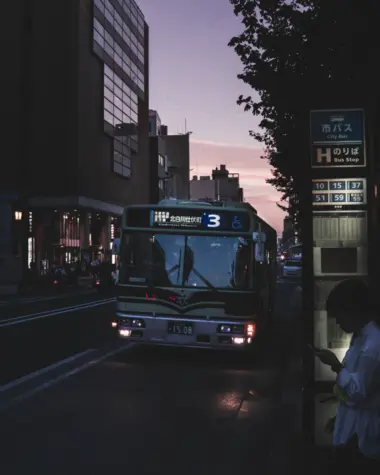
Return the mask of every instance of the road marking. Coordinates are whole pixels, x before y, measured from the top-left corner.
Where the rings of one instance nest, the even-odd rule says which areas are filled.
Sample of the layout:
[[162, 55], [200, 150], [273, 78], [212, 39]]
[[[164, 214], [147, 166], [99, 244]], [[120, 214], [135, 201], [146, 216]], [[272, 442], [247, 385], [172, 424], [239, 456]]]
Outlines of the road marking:
[[85, 355], [95, 351], [95, 349], [88, 349], [82, 352], [74, 354], [67, 358], [59, 361], [53, 364], [31, 373], [10, 382], [4, 385], [0, 386], [0, 393], [10, 390], [26, 382], [36, 378], [50, 371], [73, 361]]
[[15, 317], [8, 318], [0, 322], [0, 328], [19, 324], [29, 322], [40, 319], [63, 314], [92, 308], [110, 303], [116, 302], [116, 298], [110, 298], [108, 299], [98, 300], [86, 303], [73, 306], [65, 307], [59, 309], [49, 310], [43, 312]]
[[0, 410], [5, 410], [14, 405], [22, 402], [47, 389], [52, 387], [65, 380], [93, 366], [95, 366], [104, 361], [118, 354], [127, 351], [137, 344], [131, 343], [133, 344], [124, 344], [123, 346], [110, 351], [104, 354], [99, 357], [94, 359], [63, 374], [36, 387], [31, 390], [21, 394], [15, 397], [6, 403], [0, 405]]

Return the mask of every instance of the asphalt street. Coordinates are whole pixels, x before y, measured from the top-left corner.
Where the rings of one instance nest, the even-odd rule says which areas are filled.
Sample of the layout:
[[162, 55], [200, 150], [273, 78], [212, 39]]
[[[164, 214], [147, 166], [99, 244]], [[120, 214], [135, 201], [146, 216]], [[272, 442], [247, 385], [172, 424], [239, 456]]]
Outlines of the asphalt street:
[[50, 296], [21, 299], [17, 302], [13, 301], [0, 305], [0, 385], [51, 364], [75, 353], [88, 348], [97, 347], [109, 339], [112, 333], [109, 323], [109, 319], [112, 314], [114, 302], [114, 296], [109, 293], [97, 293], [91, 290], [81, 292]]
[[23, 474], [33, 472], [41, 474], [76, 473], [86, 474], [109, 473], [149, 474], [174, 473], [197, 475], [215, 473], [241, 473], [248, 470], [255, 474], [272, 475], [273, 439], [277, 430], [285, 358], [294, 349], [296, 338], [293, 327], [297, 291], [295, 282], [281, 282], [278, 286], [276, 315], [266, 335], [259, 341], [257, 353], [248, 356], [199, 350], [141, 347], [116, 340], [109, 323], [115, 306], [111, 295], [88, 293], [47, 300], [26, 301], [0, 306], [1, 379], [0, 394], [1, 474]]

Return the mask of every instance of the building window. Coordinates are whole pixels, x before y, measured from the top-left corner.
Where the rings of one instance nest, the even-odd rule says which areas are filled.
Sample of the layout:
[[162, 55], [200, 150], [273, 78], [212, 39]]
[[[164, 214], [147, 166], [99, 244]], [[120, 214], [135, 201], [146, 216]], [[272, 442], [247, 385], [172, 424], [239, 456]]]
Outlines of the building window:
[[165, 186], [164, 180], [160, 179], [158, 183], [159, 189], [164, 190]]
[[128, 137], [114, 137], [113, 167], [113, 171], [118, 174], [128, 179], [131, 175], [131, 148]]
[[[114, 73], [105, 63], [104, 68], [104, 121], [110, 124], [114, 127], [121, 124], [138, 124], [138, 97], [122, 80], [116, 73]], [[113, 171], [122, 176], [128, 178], [131, 176], [131, 166], [132, 150], [137, 150], [136, 140], [137, 136], [126, 136], [122, 137], [114, 137], [113, 148]]]
[[121, 124], [138, 124], [138, 97], [136, 93], [115, 73], [114, 73], [110, 67], [104, 64], [104, 120], [114, 126]]
[[[138, 8], [134, 1], [122, 2], [118, 1], [118, 8], [112, 4], [110, 0], [94, 0], [93, 38], [94, 44], [94, 52], [96, 53], [99, 46], [109, 57], [110, 62], [115, 62], [143, 94], [145, 90], [144, 71], [144, 17]], [[136, 15], [132, 12], [137, 11]]]
[[[145, 24], [144, 17], [134, 1], [113, 0], [93, 0], [94, 9], [93, 28], [93, 51], [99, 55], [104, 62], [104, 108], [103, 117], [105, 124], [105, 131], [109, 133], [110, 126], [115, 127], [125, 124], [131, 124], [138, 125], [138, 92], [144, 94], [145, 89], [144, 78], [144, 32]], [[114, 148], [112, 168], [115, 173], [127, 178], [131, 176], [131, 162], [132, 154], [138, 150], [137, 135], [125, 137], [115, 137], [114, 142]], [[99, 51], [99, 46], [103, 52]]]
[[[133, 0], [93, 0], [94, 11], [93, 24], [93, 50], [104, 62], [104, 110], [103, 115], [105, 131], [110, 133], [110, 126], [115, 127], [125, 124], [131, 124], [138, 125], [138, 93], [143, 95], [145, 90], [144, 71], [144, 33], [145, 23], [143, 14]], [[132, 154], [138, 152], [138, 135], [123, 137], [115, 137], [112, 165], [113, 172], [127, 178], [131, 176], [131, 164]]]

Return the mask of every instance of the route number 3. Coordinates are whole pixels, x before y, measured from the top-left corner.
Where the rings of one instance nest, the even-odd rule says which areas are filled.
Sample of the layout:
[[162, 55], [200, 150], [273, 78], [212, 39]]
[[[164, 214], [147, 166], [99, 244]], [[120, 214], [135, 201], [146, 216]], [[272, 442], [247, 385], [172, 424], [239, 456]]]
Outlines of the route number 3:
[[207, 227], [212, 228], [216, 228], [220, 226], [220, 216], [216, 214], [209, 214], [208, 217], [208, 222]]

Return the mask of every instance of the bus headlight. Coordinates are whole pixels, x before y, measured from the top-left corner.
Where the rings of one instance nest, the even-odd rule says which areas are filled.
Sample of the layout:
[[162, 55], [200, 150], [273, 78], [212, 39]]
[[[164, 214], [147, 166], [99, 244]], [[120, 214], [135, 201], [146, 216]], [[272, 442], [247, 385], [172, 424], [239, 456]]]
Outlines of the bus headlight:
[[245, 342], [245, 338], [241, 337], [236, 337], [232, 338], [233, 343], [236, 344], [241, 345], [239, 344], [244, 344]]
[[144, 320], [140, 319], [130, 319], [130, 325], [133, 327], [143, 328], [145, 326], [144, 324]]
[[145, 324], [143, 319], [127, 317], [129, 318], [126, 318], [122, 317], [118, 319], [118, 321], [119, 325], [123, 327], [130, 327], [141, 328], [145, 328]]
[[124, 329], [120, 329], [119, 332], [120, 336], [127, 337], [131, 336], [132, 331], [130, 330]]

